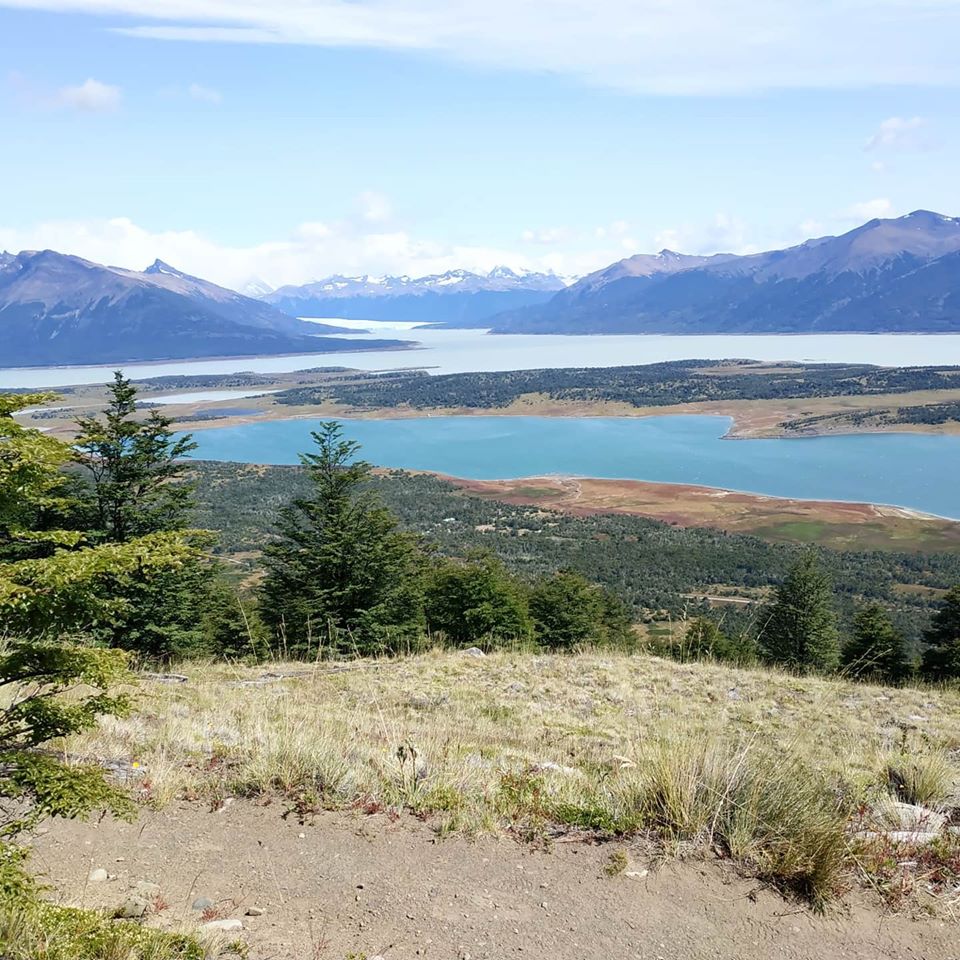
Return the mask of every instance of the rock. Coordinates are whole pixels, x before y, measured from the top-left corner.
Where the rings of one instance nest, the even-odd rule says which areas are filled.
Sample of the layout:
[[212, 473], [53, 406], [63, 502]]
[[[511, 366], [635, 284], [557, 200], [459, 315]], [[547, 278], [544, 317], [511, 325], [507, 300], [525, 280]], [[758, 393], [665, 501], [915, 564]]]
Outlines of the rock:
[[487, 656], [480, 648], [476, 647], [470, 647], [463, 651], [464, 655], [468, 656], [481, 658]]
[[150, 901], [161, 895], [161, 889], [159, 885], [155, 883], [146, 881], [139, 881], [134, 888], [134, 896], [142, 898]]
[[140, 896], [132, 895], [126, 899], [116, 911], [115, 916], [121, 919], [135, 919], [144, 917], [148, 911], [149, 905], [148, 900]]
[[188, 682], [188, 677], [180, 674], [164, 673], [143, 673], [140, 677], [156, 682], [182, 684]]
[[108, 874], [106, 870], [102, 868], [98, 868], [91, 871], [88, 876], [88, 882], [95, 883], [99, 883], [106, 882], [108, 878]]
[[545, 761], [534, 765], [534, 772], [554, 772], [569, 776], [579, 772], [574, 768], [562, 765], [552, 761]]
[[889, 799], [881, 801], [873, 807], [870, 825], [883, 831], [908, 832], [913, 831], [937, 833], [943, 830], [947, 821], [946, 815], [925, 807]]
[[731, 687], [727, 692], [727, 698], [732, 701], [738, 701], [742, 699], [740, 691], [738, 687]]
[[237, 918], [229, 918], [227, 919], [215, 920], [202, 924], [200, 928], [202, 931], [217, 932], [234, 932], [241, 931], [243, 927], [242, 921]]
[[192, 909], [196, 911], [203, 911], [213, 909], [216, 905], [212, 899], [205, 897], [197, 897], [192, 904]]
[[647, 869], [641, 869], [639, 870], [628, 870], [624, 872], [624, 876], [628, 878], [638, 880], [646, 878], [649, 872]]
[[246, 911], [246, 916], [253, 917], [259, 917], [264, 915], [265, 911], [263, 908], [256, 906], [249, 906]]
[[873, 840], [879, 839], [897, 843], [906, 843], [918, 846], [929, 844], [935, 842], [943, 835], [937, 832], [911, 830], [903, 831], [889, 830], [887, 831], [862, 831], [856, 835], [862, 839]]

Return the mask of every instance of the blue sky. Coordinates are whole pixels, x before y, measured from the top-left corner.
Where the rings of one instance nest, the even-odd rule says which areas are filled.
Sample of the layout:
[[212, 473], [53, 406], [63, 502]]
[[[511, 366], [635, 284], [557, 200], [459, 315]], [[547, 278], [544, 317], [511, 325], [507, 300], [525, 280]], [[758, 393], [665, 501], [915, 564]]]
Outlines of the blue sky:
[[0, 176], [6, 187], [0, 213], [0, 249], [49, 247], [140, 269], [156, 257], [232, 286], [258, 275], [274, 284], [303, 281], [335, 272], [422, 274], [457, 266], [486, 270], [498, 263], [578, 275], [626, 255], [669, 247], [685, 252], [748, 251], [797, 242], [810, 235], [841, 232], [874, 215], [896, 215], [921, 207], [960, 215], [959, 0], [602, 0], [153, 0], [0, 0]]

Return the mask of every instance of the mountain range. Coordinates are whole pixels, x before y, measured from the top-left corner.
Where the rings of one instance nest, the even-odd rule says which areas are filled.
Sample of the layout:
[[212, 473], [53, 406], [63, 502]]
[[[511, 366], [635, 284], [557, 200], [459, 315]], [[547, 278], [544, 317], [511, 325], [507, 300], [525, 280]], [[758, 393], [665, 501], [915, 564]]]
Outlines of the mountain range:
[[506, 267], [498, 267], [487, 274], [477, 274], [462, 269], [415, 279], [408, 277], [348, 277], [336, 275], [301, 286], [285, 286], [263, 296], [264, 301], [292, 316], [365, 320], [420, 322], [442, 322], [468, 326], [477, 325], [500, 312], [543, 303], [567, 285], [563, 279], [553, 274], [516, 272]]
[[142, 272], [107, 266], [47, 250], [0, 254], [0, 366], [49, 365], [291, 353], [313, 353], [401, 346], [399, 341], [349, 340], [320, 335], [345, 332], [340, 328], [299, 321], [265, 303], [186, 274], [158, 260]]
[[721, 254], [708, 257], [687, 256], [666, 250], [654, 255], [636, 255], [585, 277], [541, 304], [504, 312], [482, 323], [454, 321], [451, 326], [486, 326], [500, 333], [667, 334], [861, 332], [960, 332], [960, 219], [921, 210], [896, 219], [875, 219], [843, 235], [814, 239], [790, 248], [744, 256]]

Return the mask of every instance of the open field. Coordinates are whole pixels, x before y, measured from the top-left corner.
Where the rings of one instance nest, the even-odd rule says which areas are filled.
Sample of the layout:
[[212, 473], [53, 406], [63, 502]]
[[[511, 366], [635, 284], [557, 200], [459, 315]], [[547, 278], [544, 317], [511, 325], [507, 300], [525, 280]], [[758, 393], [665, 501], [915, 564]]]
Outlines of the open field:
[[960, 523], [920, 514], [901, 508], [869, 504], [783, 499], [684, 484], [663, 484], [638, 481], [561, 477], [537, 477], [512, 480], [478, 481], [447, 478], [467, 491], [497, 501], [550, 508], [584, 516], [599, 513], [618, 513], [645, 516], [683, 527], [714, 527], [729, 532], [753, 535], [776, 542], [814, 543], [838, 549], [938, 552], [960, 549]]
[[101, 761], [135, 787], [144, 802], [159, 809], [187, 797], [217, 811], [235, 797], [260, 800], [306, 823], [324, 810], [353, 810], [376, 816], [413, 812], [439, 835], [508, 835], [527, 843], [548, 843], [560, 837], [611, 838], [656, 844], [658, 850], [732, 859], [744, 871], [808, 902], [830, 901], [864, 881], [889, 904], [947, 913], [960, 883], [960, 837], [946, 831], [936, 843], [936, 873], [927, 873], [929, 858], [911, 839], [901, 850], [878, 850], [854, 837], [897, 797], [922, 804], [948, 822], [960, 804], [960, 691], [890, 689], [822, 679], [609, 652], [566, 656], [502, 653], [475, 656], [462, 652], [433, 652], [396, 660], [244, 667], [197, 665], [185, 668], [180, 681], [145, 678], [137, 712], [65, 744], [68, 755]]

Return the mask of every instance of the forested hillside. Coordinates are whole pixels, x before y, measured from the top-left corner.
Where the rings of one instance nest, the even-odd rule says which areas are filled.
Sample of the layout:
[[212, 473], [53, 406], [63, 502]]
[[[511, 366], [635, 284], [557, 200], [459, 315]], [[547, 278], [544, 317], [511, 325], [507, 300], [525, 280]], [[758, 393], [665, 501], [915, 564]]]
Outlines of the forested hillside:
[[[442, 554], [462, 557], [477, 549], [492, 550], [513, 570], [528, 578], [563, 569], [573, 569], [618, 593], [640, 617], [693, 615], [700, 606], [683, 594], [715, 592], [726, 587], [741, 596], [762, 598], [806, 549], [703, 529], [686, 529], [643, 518], [620, 515], [582, 517], [495, 502], [466, 493], [441, 478], [395, 471], [375, 478], [372, 486], [408, 529], [420, 535]], [[817, 555], [834, 580], [845, 621], [850, 622], [857, 599], [883, 601], [916, 648], [938, 593], [960, 582], [960, 555], [949, 553], [931, 555], [821, 551]], [[257, 570], [255, 555], [273, 529], [271, 518], [283, 503], [306, 492], [309, 482], [300, 467], [256, 466], [206, 462], [194, 465], [198, 481], [197, 525], [217, 531], [221, 552], [245, 555], [244, 570]], [[752, 609], [733, 604], [722, 616], [740, 629], [756, 615]]]
[[637, 366], [609, 368], [573, 368], [433, 375], [420, 371], [404, 371], [378, 375], [358, 375], [333, 384], [292, 389], [276, 395], [276, 402], [290, 405], [313, 404], [332, 399], [360, 410], [408, 406], [416, 409], [447, 408], [487, 409], [505, 407], [523, 395], [540, 394], [557, 401], [618, 402], [640, 407], [723, 400], [758, 400], [873, 395], [926, 390], [960, 389], [960, 366], [884, 368], [866, 365], [820, 364], [785, 364], [772, 369], [747, 361], [684, 360]]

